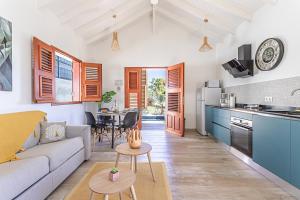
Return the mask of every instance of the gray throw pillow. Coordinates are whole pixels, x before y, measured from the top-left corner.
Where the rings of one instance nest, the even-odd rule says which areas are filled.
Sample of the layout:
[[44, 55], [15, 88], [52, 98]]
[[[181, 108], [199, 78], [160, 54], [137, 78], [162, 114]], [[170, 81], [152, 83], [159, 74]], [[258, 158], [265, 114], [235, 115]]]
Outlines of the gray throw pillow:
[[41, 125], [41, 131], [40, 144], [44, 144], [53, 142], [65, 139], [66, 138], [65, 133], [66, 126], [66, 122], [42, 122]]

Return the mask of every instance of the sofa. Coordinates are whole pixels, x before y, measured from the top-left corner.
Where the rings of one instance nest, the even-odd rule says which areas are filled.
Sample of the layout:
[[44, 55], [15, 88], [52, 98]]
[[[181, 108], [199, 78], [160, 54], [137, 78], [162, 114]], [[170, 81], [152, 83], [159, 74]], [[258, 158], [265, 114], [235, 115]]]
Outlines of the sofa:
[[90, 159], [91, 153], [91, 145], [90, 126], [84, 126], [66, 126], [66, 138], [60, 141], [44, 144], [38, 144], [38, 143], [22, 152], [17, 154], [18, 160], [0, 164], [0, 200], [6, 200], [14, 199], [17, 200], [41, 200], [46, 198], [75, 170], [86, 160]]

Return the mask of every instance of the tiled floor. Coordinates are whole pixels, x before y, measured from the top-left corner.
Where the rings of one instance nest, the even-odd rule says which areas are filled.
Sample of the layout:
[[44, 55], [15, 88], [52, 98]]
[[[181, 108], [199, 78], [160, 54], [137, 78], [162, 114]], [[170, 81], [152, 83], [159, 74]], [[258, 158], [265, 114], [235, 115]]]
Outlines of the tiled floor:
[[[199, 134], [192, 132], [186, 133], [186, 137], [182, 138], [168, 134], [161, 130], [155, 131], [146, 129], [143, 133], [143, 140], [153, 145], [152, 157], [154, 161], [164, 161], [167, 165], [170, 184], [174, 200], [262, 200], [287, 200], [294, 199], [291, 196], [230, 153], [220, 144], [207, 137], [200, 136]], [[91, 160], [82, 164], [79, 169], [70, 176], [48, 199], [61, 200], [78, 182], [94, 162], [111, 161], [115, 161], [115, 153], [110, 149], [108, 141], [101, 144], [97, 144], [96, 152], [93, 152]], [[126, 161], [125, 157], [121, 157], [121, 161]], [[140, 160], [146, 160], [146, 157], [141, 157]]]

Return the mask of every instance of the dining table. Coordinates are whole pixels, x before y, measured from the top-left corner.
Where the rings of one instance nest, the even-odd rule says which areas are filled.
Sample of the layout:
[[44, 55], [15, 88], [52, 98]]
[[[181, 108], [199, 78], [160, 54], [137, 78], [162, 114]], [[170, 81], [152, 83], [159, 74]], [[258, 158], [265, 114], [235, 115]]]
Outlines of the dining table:
[[121, 116], [125, 116], [125, 114], [129, 111], [125, 110], [121, 110], [123, 111], [115, 111], [97, 112], [97, 116], [101, 116], [105, 117], [106, 116], [110, 116], [112, 119], [111, 123], [112, 127], [112, 135], [111, 148], [114, 149], [115, 137], [115, 129], [116, 123], [115, 125], [116, 119], [117, 116], [118, 118], [119, 126], [121, 123]]

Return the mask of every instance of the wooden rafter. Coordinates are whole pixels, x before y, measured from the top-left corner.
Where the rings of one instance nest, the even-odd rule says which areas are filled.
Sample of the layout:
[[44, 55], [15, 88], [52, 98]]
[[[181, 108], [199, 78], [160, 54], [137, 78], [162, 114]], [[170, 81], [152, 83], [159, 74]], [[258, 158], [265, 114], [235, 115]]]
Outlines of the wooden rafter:
[[127, 4], [114, 9], [114, 10], [107, 12], [103, 15], [101, 15], [93, 19], [88, 21], [79, 27], [75, 29], [78, 33], [86, 35], [93, 31], [98, 30], [102, 28], [103, 30], [112, 26], [115, 22], [112, 18], [113, 13], [118, 15], [117, 20], [119, 21], [123, 20], [125, 16], [130, 16], [131, 14], [132, 13], [139, 12], [139, 9], [143, 9], [146, 6], [151, 7], [146, 4], [144, 0], [134, 0], [136, 1], [131, 1], [131, 3], [127, 3]]
[[[203, 31], [201, 30], [199, 25], [190, 22], [171, 12], [166, 9], [160, 8], [159, 9], [158, 7], [157, 12], [163, 16], [184, 27], [191, 31], [194, 34], [199, 37], [203, 37], [204, 35]], [[220, 42], [222, 38], [220, 37], [223, 37], [219, 35], [208, 30], [205, 30], [206, 34], [208, 34], [212, 41], [213, 40], [215, 42]]]
[[103, 31], [103, 30], [100, 31], [95, 33], [94, 35], [88, 38], [86, 38], [88, 44], [90, 44], [94, 42], [98, 41], [102, 39], [116, 31], [121, 29], [133, 23], [137, 20], [144, 16], [144, 15], [148, 14], [152, 11], [151, 7], [149, 7], [143, 10], [140, 10], [140, 12], [133, 15], [123, 20], [119, 23], [117, 25], [113, 26], [112, 27], [108, 29]]
[[232, 33], [234, 32], [233, 29], [234, 28], [233, 24], [229, 24], [225, 22], [222, 19], [214, 17], [215, 16], [207, 16], [206, 12], [192, 5], [188, 2], [184, 0], [166, 0], [167, 2], [181, 10], [200, 20], [202, 20], [207, 17], [209, 17], [210, 23], [212, 25], [216, 27], [216, 28], [228, 33]]
[[[227, 13], [243, 19], [249, 21], [252, 19], [252, 15], [248, 12], [242, 9], [237, 7], [234, 3], [230, 3], [230, 1], [218, 0], [200, 0], [199, 3], [200, 5], [202, 1], [203, 2], [208, 4], [212, 6], [213, 7], [219, 8], [221, 10]], [[191, 0], [186, 0], [189, 2], [191, 2]]]
[[[90, 0], [92, 1], [88, 2], [69, 11], [64, 13], [63, 15], [59, 16], [63, 24], [71, 23], [72, 21], [76, 21], [78, 22], [80, 20], [75, 20], [81, 18], [80, 23], [76, 23], [75, 27], [73, 28], [77, 28], [85, 24], [87, 21], [92, 20], [98, 17], [103, 15], [108, 12], [110, 12], [114, 9], [118, 8], [120, 6], [124, 6], [127, 2], [127, 0], [113, 0], [115, 1], [107, 0], [101, 0], [103, 1], [95, 0]], [[82, 15], [85, 15], [88, 14], [84, 19], [83, 21], [82, 19]]]

